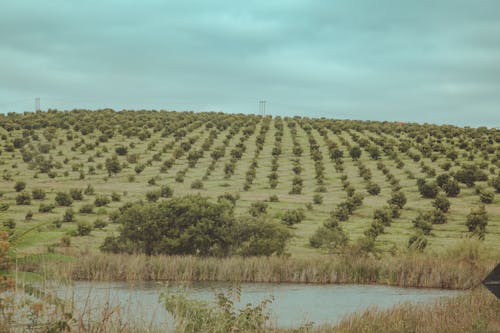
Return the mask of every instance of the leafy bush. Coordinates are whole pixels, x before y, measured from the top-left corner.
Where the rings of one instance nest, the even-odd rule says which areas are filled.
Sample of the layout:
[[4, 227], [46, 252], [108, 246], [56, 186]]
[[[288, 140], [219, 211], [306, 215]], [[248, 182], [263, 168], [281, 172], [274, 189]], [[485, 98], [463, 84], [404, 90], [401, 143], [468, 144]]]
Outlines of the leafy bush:
[[78, 236], [85, 236], [90, 234], [93, 228], [91, 224], [87, 222], [78, 222], [76, 231]]
[[335, 249], [344, 247], [348, 243], [348, 238], [344, 231], [339, 227], [334, 228], [323, 226], [318, 228], [314, 234], [310, 237], [309, 242], [310, 246], [316, 248], [324, 248], [330, 251], [334, 251]]
[[431, 215], [427, 213], [428, 214], [426, 214], [419, 212], [419, 215], [412, 221], [415, 228], [420, 229], [424, 235], [428, 235], [431, 233], [432, 229]]
[[497, 193], [500, 193], [500, 176], [498, 176], [494, 178], [491, 181], [491, 186], [495, 189]]
[[116, 154], [122, 156], [126, 155], [128, 151], [127, 147], [121, 146], [117, 147], [115, 149]]
[[198, 179], [199, 180], [194, 180], [191, 185], [191, 189], [203, 189], [203, 183], [202, 181]]
[[381, 189], [379, 185], [375, 183], [371, 182], [367, 184], [366, 189], [369, 194], [374, 195], [378, 195], [380, 193]]
[[257, 217], [266, 213], [268, 206], [265, 202], [259, 201], [257, 201], [252, 203], [248, 211], [251, 216], [256, 217]]
[[94, 205], [92, 204], [85, 204], [79, 209], [79, 213], [86, 214], [92, 214], [94, 209]]
[[148, 202], [154, 202], [158, 201], [161, 195], [161, 192], [159, 191], [149, 191], [147, 192], [146, 193], [146, 198]]
[[469, 231], [474, 235], [478, 236], [479, 239], [483, 240], [485, 236], [486, 232], [486, 227], [488, 223], [488, 215], [486, 211], [484, 205], [472, 210], [467, 216], [466, 223], [465, 223]]
[[313, 203], [317, 205], [321, 205], [323, 202], [323, 196], [319, 194], [315, 194], [313, 197]]
[[164, 302], [166, 310], [177, 320], [175, 332], [193, 333], [204, 332], [266, 332], [270, 330], [270, 312], [265, 308], [273, 301], [270, 299], [266, 299], [255, 305], [248, 303], [243, 309], [237, 309], [235, 305], [241, 294], [239, 287], [236, 292], [236, 299], [232, 300], [229, 296], [221, 292], [216, 295], [216, 302], [209, 302], [197, 300], [190, 300], [182, 293], [172, 294], [167, 293], [161, 295], [160, 299]]
[[110, 198], [104, 195], [99, 195], [95, 198], [94, 203], [96, 207], [100, 207], [108, 205], [111, 201]]
[[364, 233], [367, 238], [374, 239], [384, 232], [384, 226], [380, 220], [376, 219], [374, 219], [371, 224], [369, 228], [370, 229], [365, 230], [365, 232]]
[[382, 223], [385, 226], [390, 226], [390, 225], [392, 221], [392, 211], [389, 210], [389, 209], [383, 208], [385, 209], [375, 209], [373, 219], [378, 221]]
[[388, 200], [388, 204], [391, 205], [397, 206], [399, 209], [403, 209], [403, 208], [406, 204], [407, 200], [406, 197], [403, 192], [397, 191], [396, 192], [392, 192], [391, 198]]
[[361, 154], [361, 150], [359, 146], [354, 146], [349, 149], [349, 153], [352, 159], [354, 160], [358, 160], [360, 158]]
[[107, 222], [99, 218], [95, 220], [93, 226], [96, 229], [102, 229], [106, 227], [107, 226]]
[[442, 187], [448, 197], [457, 197], [460, 192], [460, 187], [458, 183], [455, 179], [449, 179]]
[[69, 190], [69, 194], [73, 200], [78, 201], [84, 200], [83, 199], [83, 190], [81, 189], [73, 188]]
[[419, 179], [418, 186], [419, 191], [422, 197], [427, 198], [435, 198], [439, 192], [439, 188], [437, 184], [433, 182], [434, 183], [426, 183], [424, 179]]
[[53, 204], [42, 204], [44, 203], [40, 204], [38, 212], [39, 211], [41, 213], [47, 213], [51, 212], [55, 209], [55, 205]]
[[238, 219], [235, 225], [233, 233], [234, 248], [233, 253], [234, 254], [245, 256], [269, 256], [275, 254], [280, 255], [284, 253], [286, 243], [291, 237], [291, 235], [285, 227], [261, 217], [257, 218], [242, 218]]
[[495, 195], [494, 192], [485, 189], [481, 190], [479, 194], [481, 203], [489, 204], [493, 202], [494, 200]]
[[29, 192], [23, 191], [16, 196], [16, 204], [19, 205], [30, 205], [31, 203], [31, 196]]
[[23, 181], [17, 181], [14, 186], [14, 188], [16, 192], [20, 192], [24, 190], [26, 187], [26, 183]]
[[111, 195], [111, 200], [114, 202], [119, 202], [121, 201], [121, 197], [119, 193], [115, 192], [112, 192]]
[[72, 222], [74, 221], [75, 213], [72, 208], [67, 208], [63, 216], [63, 222]]
[[173, 189], [167, 185], [162, 185], [160, 188], [160, 196], [163, 198], [169, 198], [173, 196]]
[[272, 195], [269, 197], [269, 201], [272, 202], [279, 202], [279, 198], [278, 196], [274, 194], [275, 195]]
[[459, 182], [463, 183], [469, 187], [472, 187], [476, 181], [486, 181], [488, 178], [486, 174], [475, 165], [471, 164], [472, 165], [465, 165], [459, 170], [455, 173], [454, 178]]
[[283, 223], [289, 226], [299, 223], [305, 218], [305, 214], [303, 209], [299, 208], [298, 209], [290, 210], [285, 211], [281, 219]]
[[32, 196], [34, 200], [41, 200], [45, 199], [46, 195], [45, 191], [43, 189], [37, 188], [32, 190]]
[[428, 242], [426, 237], [425, 236], [422, 232], [417, 232], [416, 234], [410, 237], [408, 244], [408, 248], [421, 252], [426, 248]]
[[71, 206], [73, 202], [73, 200], [69, 193], [63, 192], [58, 192], [56, 195], [55, 200], [56, 204], [60, 206]]
[[96, 192], [95, 191], [91, 184], [88, 184], [85, 190], [84, 189], [84, 194], [87, 195], [92, 195]]
[[445, 213], [448, 212], [449, 209], [451, 204], [447, 197], [441, 194], [437, 195], [432, 205], [437, 209]]

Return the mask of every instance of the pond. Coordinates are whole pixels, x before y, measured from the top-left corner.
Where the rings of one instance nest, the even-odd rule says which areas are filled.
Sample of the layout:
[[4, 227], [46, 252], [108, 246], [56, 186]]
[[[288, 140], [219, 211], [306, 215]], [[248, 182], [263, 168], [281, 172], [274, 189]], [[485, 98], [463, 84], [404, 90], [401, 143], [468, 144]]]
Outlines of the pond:
[[[281, 327], [297, 327], [308, 323], [319, 324], [336, 323], [345, 316], [354, 312], [364, 310], [370, 307], [387, 308], [406, 301], [421, 302], [429, 302], [440, 297], [447, 297], [459, 295], [460, 291], [428, 289], [403, 288], [375, 285], [336, 285], [269, 283], [243, 283], [239, 285], [242, 291], [240, 301], [235, 304], [241, 307], [248, 303], [256, 304], [265, 299], [273, 297], [273, 302], [269, 305], [274, 325]], [[74, 299], [77, 308], [93, 311], [100, 308], [107, 303], [113, 306], [122, 306], [121, 312], [126, 321], [138, 323], [173, 326], [173, 320], [159, 302], [159, 295], [167, 290], [171, 292], [184, 292], [189, 298], [209, 301], [213, 301], [216, 292], [223, 291], [227, 292], [233, 284], [214, 282], [198, 282], [187, 285], [159, 283], [152, 282], [133, 285], [125, 282], [83, 282], [79, 281], [69, 286], [57, 287], [57, 294], [67, 299]]]

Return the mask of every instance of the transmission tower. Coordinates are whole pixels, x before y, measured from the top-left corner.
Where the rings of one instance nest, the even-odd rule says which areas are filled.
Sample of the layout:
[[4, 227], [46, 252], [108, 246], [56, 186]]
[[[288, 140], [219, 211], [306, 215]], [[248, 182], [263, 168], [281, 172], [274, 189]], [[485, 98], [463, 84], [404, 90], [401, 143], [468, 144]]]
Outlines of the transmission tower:
[[260, 101], [259, 102], [259, 114], [263, 116], [265, 115], [266, 107], [266, 101], [262, 100]]
[[35, 99], [35, 111], [40, 111], [40, 98], [38, 97], [36, 98]]

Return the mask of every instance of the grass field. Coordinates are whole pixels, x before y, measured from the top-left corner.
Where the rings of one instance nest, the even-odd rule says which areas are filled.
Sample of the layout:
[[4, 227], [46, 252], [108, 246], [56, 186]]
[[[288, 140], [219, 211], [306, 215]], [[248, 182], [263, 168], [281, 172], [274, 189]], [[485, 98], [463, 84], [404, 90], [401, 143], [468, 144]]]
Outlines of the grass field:
[[[4, 216], [5, 221], [14, 221], [16, 230], [26, 229], [38, 223], [49, 222], [21, 242], [18, 247], [20, 253], [41, 253], [57, 245], [63, 236], [70, 236], [71, 248], [95, 252], [106, 236], [116, 231], [118, 225], [110, 223], [102, 229], [94, 229], [88, 236], [74, 236], [77, 222], [101, 219], [107, 221], [108, 215], [126, 202], [145, 200], [147, 192], [157, 190], [165, 183], [172, 188], [175, 196], [197, 193], [215, 198], [223, 193], [239, 193], [235, 213], [245, 215], [253, 201], [269, 201], [270, 195], [276, 195], [280, 202], [268, 202], [268, 213], [279, 223], [281, 214], [287, 209], [304, 208], [306, 218], [291, 228], [294, 236], [287, 250], [293, 257], [306, 257], [326, 252], [309, 246], [309, 239], [340, 202], [348, 198], [341, 179], [344, 174], [356, 192], [364, 195], [363, 204], [341, 225], [351, 242], [361, 238], [373, 219], [374, 210], [385, 206], [391, 195], [391, 185], [378, 165], [381, 161], [398, 182], [408, 201], [401, 212], [377, 239], [375, 246], [384, 252], [407, 246], [409, 237], [416, 232], [412, 222], [419, 212], [432, 209], [432, 199], [421, 198], [415, 179], [424, 178], [429, 182], [444, 171], [441, 165], [450, 162], [450, 172], [457, 172], [463, 165], [476, 164], [491, 180], [498, 175], [499, 131], [441, 126], [298, 118], [277, 118], [209, 113], [129, 112], [114, 113], [109, 111], [88, 112], [79, 111], [0, 116], [0, 133], [2, 140], [0, 163], [2, 202], [10, 205]], [[461, 183], [459, 196], [449, 198], [451, 205], [445, 224], [434, 224], [427, 251], [440, 251], [470, 236], [464, 221], [470, 210], [482, 204], [476, 186], [494, 193], [490, 181], [478, 181], [470, 188]], [[68, 207], [56, 206], [51, 213], [39, 213], [39, 205], [53, 203], [57, 193], [77, 189], [85, 190], [90, 185], [95, 192], [73, 201], [74, 221], [62, 223], [60, 229], [50, 222], [61, 220]], [[484, 205], [489, 217], [484, 244], [496, 256], [500, 255], [500, 198], [497, 194], [491, 203]], [[271, 189], [268, 176], [272, 171], [273, 149], [276, 145], [277, 123], [282, 123], [281, 153], [277, 157], [277, 186]], [[318, 144], [324, 171], [322, 192], [317, 192], [318, 184], [315, 174], [315, 161], [312, 157], [311, 138]], [[80, 213], [78, 209], [87, 204], [93, 204], [97, 195], [111, 196], [114, 192], [121, 199], [93, 209], [91, 214]], [[126, 154], [117, 157], [122, 169], [117, 174], [108, 174], [106, 163], [118, 147], [126, 147]], [[43, 200], [32, 199], [29, 205], [16, 204], [16, 196], [22, 192], [31, 193], [33, 189], [41, 189], [47, 193]], [[370, 180], [382, 189], [377, 196], [366, 193], [367, 180], [360, 176], [359, 167], [360, 162], [371, 174]], [[226, 176], [224, 167], [231, 162], [231, 151], [241, 142], [246, 147], [240, 158], [233, 159], [234, 174]], [[329, 147], [332, 143], [342, 151], [343, 171], [336, 170], [335, 161], [330, 158]], [[246, 177], [252, 160], [256, 161], [255, 175], [250, 185], [244, 190]], [[301, 194], [290, 194], [295, 176], [302, 178], [303, 186]], [[348, 147], [361, 145], [361, 157], [355, 162], [349, 155]], [[216, 147], [225, 147], [225, 155], [216, 161], [211, 155]], [[367, 148], [374, 145], [380, 149], [380, 157], [376, 160], [371, 158]], [[303, 171], [294, 175], [292, 159], [297, 159]], [[189, 166], [190, 152], [200, 152], [195, 164]], [[191, 184], [196, 180], [202, 180], [203, 189], [192, 189]], [[26, 188], [18, 193], [14, 188], [19, 181], [26, 183]], [[260, 152], [255, 142], [260, 133], [264, 141]], [[322, 204], [311, 204], [315, 194], [321, 194]], [[302, 154], [292, 153], [295, 146], [302, 148]], [[145, 169], [139, 173], [133, 169], [142, 164]], [[184, 173], [183, 182], [175, 181], [180, 174]], [[389, 146], [396, 154], [384, 153]], [[413, 160], [415, 153], [421, 157], [417, 163]], [[399, 147], [406, 144], [408, 148], [404, 153]], [[33, 214], [31, 219], [24, 218], [29, 211]]]

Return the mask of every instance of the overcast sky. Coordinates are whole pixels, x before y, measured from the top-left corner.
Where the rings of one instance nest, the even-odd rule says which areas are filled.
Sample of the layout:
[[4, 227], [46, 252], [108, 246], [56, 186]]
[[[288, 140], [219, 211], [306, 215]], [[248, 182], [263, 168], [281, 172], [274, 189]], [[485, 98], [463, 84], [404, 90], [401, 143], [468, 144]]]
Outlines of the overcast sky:
[[334, 1], [293, 0], [225, 1], [123, 1], [93, 0], [77, 1], [1, 0], [0, 6], [0, 112], [34, 110], [34, 97], [40, 97], [42, 110], [50, 107], [63, 109], [82, 108], [209, 110], [229, 112], [258, 113], [258, 100], [266, 100], [268, 114], [376, 120], [390, 120], [496, 126], [500, 126], [500, 1], [461, 0], [405, 1], [398, 0]]

